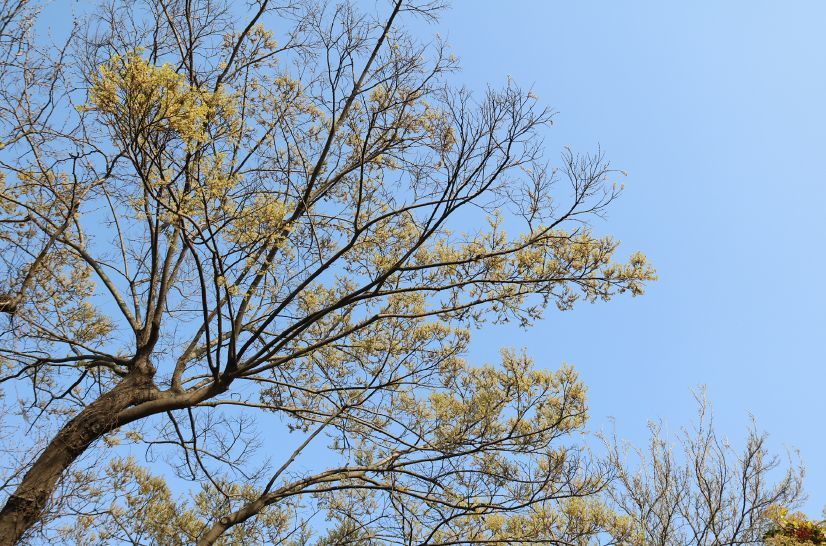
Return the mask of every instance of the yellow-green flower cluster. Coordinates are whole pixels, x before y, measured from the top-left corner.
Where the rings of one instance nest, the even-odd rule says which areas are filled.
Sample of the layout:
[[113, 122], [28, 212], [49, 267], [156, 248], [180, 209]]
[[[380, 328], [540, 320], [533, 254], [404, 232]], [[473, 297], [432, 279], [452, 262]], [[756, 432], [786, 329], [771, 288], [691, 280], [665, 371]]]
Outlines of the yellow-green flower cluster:
[[99, 74], [93, 74], [90, 95], [91, 108], [108, 116], [122, 139], [142, 144], [151, 133], [169, 132], [179, 137], [190, 149], [208, 140], [207, 129], [209, 123], [220, 113], [225, 117], [234, 113], [234, 99], [220, 90], [216, 92], [204, 90], [187, 82], [185, 77], [168, 64], [156, 66], [143, 59], [138, 52], [132, 52], [124, 56], [115, 55], [99, 67]]

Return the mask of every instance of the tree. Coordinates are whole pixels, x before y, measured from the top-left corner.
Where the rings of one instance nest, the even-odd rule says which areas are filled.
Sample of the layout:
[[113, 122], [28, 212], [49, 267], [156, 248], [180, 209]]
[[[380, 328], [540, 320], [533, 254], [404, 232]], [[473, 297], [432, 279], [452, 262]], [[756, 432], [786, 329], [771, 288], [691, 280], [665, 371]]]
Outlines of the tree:
[[[812, 544], [817, 545], [826, 544], [826, 520], [819, 522], [809, 520], [804, 514], [797, 512], [793, 513], [785, 506], [778, 505], [771, 507], [766, 516], [772, 521], [772, 526], [764, 537], [766, 546], [794, 546]], [[826, 509], [823, 514], [826, 516]]]
[[[312, 515], [325, 513], [330, 543], [350, 535], [365, 543], [448, 544], [503, 540], [583, 542], [599, 527], [621, 535], [624, 521], [581, 499], [604, 488], [609, 471], [568, 439], [586, 420], [585, 390], [572, 368], [537, 369], [525, 354], [505, 349], [497, 365], [474, 366], [462, 360], [473, 330], [483, 323], [516, 320], [527, 327], [550, 305], [569, 310], [577, 300], [607, 300], [617, 293], [639, 294], [655, 274], [641, 253], [614, 262], [617, 242], [588, 228], [621, 191], [601, 153], [581, 156], [565, 150], [558, 170], [543, 159], [542, 135], [553, 115], [513, 82], [478, 97], [448, 81], [457, 64], [442, 42], [422, 43], [399, 25], [408, 19], [436, 17], [439, 2], [403, 0], [387, 3], [381, 19], [358, 11], [354, 5], [262, 0], [245, 4], [212, 0], [112, 1], [79, 18], [59, 44], [38, 32], [41, 6], [22, 0], [0, 3], [0, 132], [2, 283], [2, 381], [17, 400], [5, 405], [9, 427], [26, 425], [29, 435], [14, 434], [3, 449], [16, 453], [4, 476], [0, 545], [51, 537], [81, 543], [233, 544], [308, 540]], [[295, 463], [313, 449], [324, 451], [323, 465], [300, 466]], [[288, 448], [272, 439], [286, 427], [300, 440]], [[179, 497], [172, 482], [198, 485], [192, 497]], [[170, 463], [146, 468], [133, 457]]]
[[[659, 425], [652, 424], [650, 441], [646, 450], [624, 447], [615, 438], [607, 438], [607, 446], [618, 474], [609, 487], [607, 505], [617, 513], [631, 518], [635, 529], [640, 533], [639, 543], [651, 546], [696, 546], [761, 544], [765, 535], [776, 534], [777, 520], [788, 512], [784, 506], [793, 506], [802, 500], [803, 469], [801, 465], [780, 469], [780, 459], [770, 454], [766, 445], [767, 435], [751, 427], [741, 453], [716, 431], [704, 394], [697, 395], [698, 417], [692, 426], [681, 430], [676, 452]], [[783, 543], [769, 540], [765, 544], [776, 545]]]

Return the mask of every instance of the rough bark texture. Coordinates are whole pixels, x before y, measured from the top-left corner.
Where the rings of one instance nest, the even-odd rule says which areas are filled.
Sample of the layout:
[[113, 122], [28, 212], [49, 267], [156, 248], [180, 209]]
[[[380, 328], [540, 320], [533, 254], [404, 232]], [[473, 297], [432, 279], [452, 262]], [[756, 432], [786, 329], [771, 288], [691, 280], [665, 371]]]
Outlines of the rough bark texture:
[[10, 546], [16, 544], [24, 534], [39, 518], [64, 471], [94, 442], [121, 425], [120, 412], [133, 405], [150, 399], [155, 391], [150, 376], [138, 374], [127, 376], [113, 389], [85, 408], [64, 426], [33, 464], [0, 512], [0, 546]]

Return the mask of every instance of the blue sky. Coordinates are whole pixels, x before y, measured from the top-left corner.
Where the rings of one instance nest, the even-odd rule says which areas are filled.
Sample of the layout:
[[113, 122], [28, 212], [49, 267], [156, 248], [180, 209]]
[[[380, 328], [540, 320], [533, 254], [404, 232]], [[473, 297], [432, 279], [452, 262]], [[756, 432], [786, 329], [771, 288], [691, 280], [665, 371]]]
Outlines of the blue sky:
[[[589, 387], [593, 429], [607, 428], [613, 415], [619, 435], [640, 444], [646, 440], [648, 419], [662, 419], [672, 431], [690, 422], [696, 409], [691, 389], [706, 384], [719, 429], [736, 443], [744, 438], [751, 415], [770, 435], [773, 450], [799, 449], [807, 467], [808, 512], [816, 516], [826, 504], [826, 444], [823, 421], [826, 411], [826, 331], [826, 253], [826, 181], [822, 161], [826, 135], [826, 2], [744, 0], [679, 2], [644, 1], [456, 0], [436, 26], [414, 25], [424, 33], [440, 32], [451, 43], [464, 68], [456, 79], [475, 91], [505, 83], [508, 74], [522, 86], [532, 86], [540, 101], [559, 112], [548, 138], [548, 156], [556, 158], [564, 145], [585, 153], [601, 147], [616, 168], [627, 170], [626, 191], [594, 229], [623, 240], [622, 253], [644, 250], [661, 276], [642, 299], [622, 297], [609, 303], [584, 304], [567, 313], [553, 312], [527, 332], [511, 326], [489, 327], [473, 341], [474, 361], [496, 361], [500, 346], [526, 347], [539, 366], [575, 365]], [[74, 10], [68, 2], [59, 9]]]
[[532, 86], [542, 102], [559, 111], [548, 143], [551, 156], [565, 144], [585, 153], [600, 145], [615, 167], [629, 171], [625, 192], [594, 230], [621, 238], [624, 252], [642, 249], [657, 267], [660, 279], [644, 297], [582, 306], [569, 313], [551, 312], [529, 332], [509, 327], [487, 328], [484, 336], [476, 336], [474, 355], [493, 362], [499, 345], [525, 346], [541, 366], [574, 363], [589, 386], [593, 428], [608, 427], [608, 415], [616, 418], [618, 434], [639, 443], [646, 439], [646, 420], [662, 418], [672, 431], [692, 420], [695, 408], [691, 388], [706, 384], [718, 427], [736, 443], [744, 438], [751, 414], [770, 435], [770, 445], [779, 453], [798, 448], [807, 466], [808, 512], [818, 515], [826, 502], [826, 443], [823, 421], [826, 410], [824, 240], [826, 233], [826, 178], [822, 166], [826, 139], [826, 3], [793, 1], [657, 2], [459, 1], [446, 13], [436, 29], [450, 41], [464, 68], [458, 78], [470, 88], [503, 83], [509, 73], [522, 86]]

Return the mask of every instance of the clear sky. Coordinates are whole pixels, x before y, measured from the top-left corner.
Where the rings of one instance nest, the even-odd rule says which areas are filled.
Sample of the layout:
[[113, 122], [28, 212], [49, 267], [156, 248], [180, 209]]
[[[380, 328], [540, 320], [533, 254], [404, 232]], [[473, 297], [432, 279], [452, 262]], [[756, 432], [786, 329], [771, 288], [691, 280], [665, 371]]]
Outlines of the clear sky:
[[599, 144], [615, 167], [628, 171], [626, 191], [594, 229], [623, 240], [622, 253], [644, 250], [661, 276], [642, 298], [621, 297], [609, 303], [585, 304], [568, 313], [551, 312], [531, 330], [489, 326], [473, 343], [475, 360], [496, 362], [499, 346], [525, 346], [540, 366], [556, 367], [564, 361], [575, 365], [589, 387], [592, 429], [607, 428], [613, 415], [619, 435], [640, 444], [645, 441], [647, 420], [662, 418], [671, 430], [690, 422], [695, 410], [691, 389], [706, 384], [718, 427], [736, 444], [744, 438], [751, 414], [770, 435], [773, 450], [799, 449], [807, 467], [808, 512], [817, 516], [826, 502], [826, 349], [826, 209], [824, 162], [826, 127], [826, 1], [711, 0], [678, 2], [648, 1], [456, 0], [436, 26], [421, 26], [422, 33], [440, 32], [452, 45], [464, 68], [457, 80], [476, 90], [505, 83], [508, 74], [522, 86], [532, 86], [542, 102], [559, 112], [548, 142], [551, 157], [567, 145], [580, 152], [594, 151]]
[[797, 447], [807, 466], [808, 511], [817, 516], [826, 502], [826, 350], [826, 257], [826, 178], [823, 161], [826, 139], [826, 2], [715, 1], [691, 2], [631, 1], [507, 1], [458, 0], [437, 26], [463, 62], [462, 81], [472, 88], [504, 83], [507, 74], [524, 87], [532, 84], [541, 101], [559, 111], [549, 143], [551, 155], [565, 144], [585, 153], [601, 145], [614, 166], [629, 171], [624, 194], [594, 230], [621, 238], [624, 252], [642, 249], [657, 267], [660, 279], [644, 297], [583, 306], [567, 313], [552, 312], [530, 331], [492, 327], [476, 339], [474, 353], [493, 362], [499, 345], [525, 346], [541, 365], [575, 364], [589, 386], [593, 428], [608, 427], [607, 416], [615, 416], [619, 434], [637, 442], [645, 441], [647, 419], [662, 418], [672, 431], [691, 420], [695, 407], [690, 389], [706, 384], [719, 428], [735, 443], [743, 439], [751, 414], [770, 435], [770, 446], [780, 453]]

